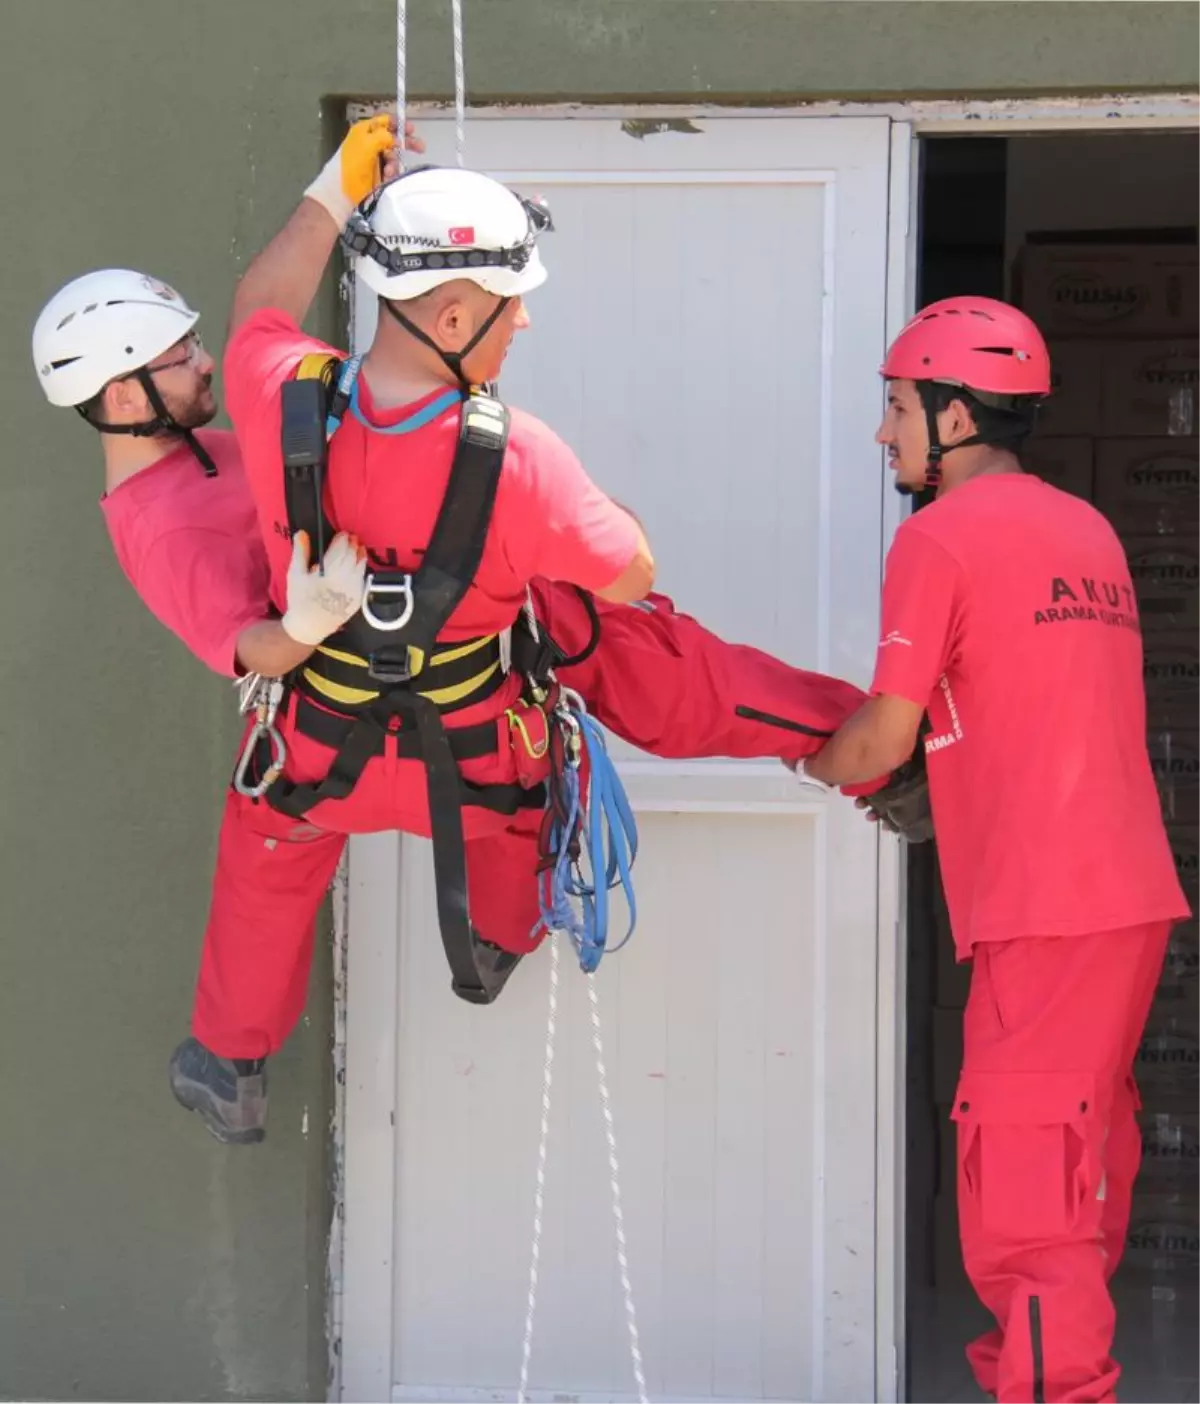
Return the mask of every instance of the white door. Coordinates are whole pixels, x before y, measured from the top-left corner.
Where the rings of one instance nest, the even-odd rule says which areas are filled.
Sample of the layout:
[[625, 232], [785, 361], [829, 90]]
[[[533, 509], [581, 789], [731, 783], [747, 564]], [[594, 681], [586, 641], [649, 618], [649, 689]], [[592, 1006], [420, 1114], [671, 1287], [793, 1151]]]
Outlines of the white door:
[[[894, 133], [887, 118], [701, 118], [649, 132], [644, 124], [551, 117], [472, 121], [469, 162], [551, 202], [557, 230], [543, 244], [550, 280], [528, 300], [534, 328], [520, 337], [504, 372], [503, 395], [545, 419], [573, 445], [598, 483], [639, 512], [657, 552], [661, 588], [722, 635], [866, 684], [874, 654], [884, 517], [879, 451], [872, 446], [887, 325], [889, 197]], [[638, 933], [598, 974], [621, 1164], [629, 1264], [651, 1399], [859, 1400], [889, 1396], [891, 1323], [876, 1324], [877, 1226], [892, 1223], [877, 1186], [878, 1106], [891, 1113], [891, 1088], [881, 1089], [876, 986], [894, 940], [894, 891], [881, 920], [878, 839], [849, 804], [804, 794], [776, 762], [663, 762], [617, 747], [641, 827]], [[452, 998], [437, 932], [428, 844], [378, 835], [351, 845], [342, 1394], [346, 1400], [512, 1398], [519, 1373], [528, 1281], [548, 975], [546, 953], [529, 960], [495, 1008], [475, 1009]], [[531, 1396], [610, 1399], [634, 1396], [583, 975], [564, 960]], [[452, 122], [427, 123], [431, 159], [453, 161]], [[357, 336], [369, 335], [373, 309], [362, 299]]]

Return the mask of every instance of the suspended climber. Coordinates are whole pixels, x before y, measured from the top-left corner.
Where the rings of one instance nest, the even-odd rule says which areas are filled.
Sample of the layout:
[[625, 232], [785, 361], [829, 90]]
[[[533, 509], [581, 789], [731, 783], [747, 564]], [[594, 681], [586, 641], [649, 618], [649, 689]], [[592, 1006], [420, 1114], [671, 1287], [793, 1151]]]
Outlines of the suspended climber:
[[[365, 571], [357, 544], [345, 531], [329, 536], [323, 576], [314, 567], [290, 569], [270, 601], [268, 564], [238, 446], [232, 434], [206, 427], [218, 412], [211, 386], [214, 364], [196, 334], [198, 315], [167, 285], [136, 271], [106, 270], [75, 279], [51, 299], [35, 325], [32, 359], [49, 402], [74, 407], [103, 437], [106, 491], [101, 503], [118, 562], [147, 606], [200, 660], [222, 676], [292, 677], [359, 607]], [[798, 670], [752, 648], [726, 644], [657, 594], [635, 606], [614, 604], [535, 577], [531, 596], [559, 682], [585, 697], [592, 715], [634, 745], [665, 756], [772, 756], [794, 765], [860, 705], [864, 696], [849, 683]], [[191, 1030], [172, 1058], [172, 1088], [220, 1140], [236, 1143], [262, 1140], [267, 1108], [265, 1058], [282, 1045], [303, 1011], [318, 907], [345, 845], [345, 831], [279, 812], [266, 798], [231, 791], [226, 800]], [[393, 132], [376, 118], [356, 124], [307, 199], [340, 218], [370, 191]], [[488, 762], [496, 773], [534, 783], [545, 768], [546, 712], [519, 702], [492, 709], [490, 727], [508, 749]], [[491, 870], [497, 911], [508, 901], [519, 919], [502, 921], [503, 931], [528, 940], [539, 915], [532, 828], [489, 837], [492, 850], [509, 846], [524, 866]], [[286, 784], [322, 779], [337, 749], [301, 733], [296, 715], [343, 717], [296, 689], [279, 711], [290, 759], [299, 752], [306, 768], [284, 770]], [[400, 778], [401, 762], [379, 756], [364, 768]], [[405, 762], [408, 794], [420, 788], [420, 769]], [[396, 825], [381, 793], [380, 828]], [[871, 798], [886, 813], [888, 790]], [[340, 801], [321, 801], [335, 815]]]

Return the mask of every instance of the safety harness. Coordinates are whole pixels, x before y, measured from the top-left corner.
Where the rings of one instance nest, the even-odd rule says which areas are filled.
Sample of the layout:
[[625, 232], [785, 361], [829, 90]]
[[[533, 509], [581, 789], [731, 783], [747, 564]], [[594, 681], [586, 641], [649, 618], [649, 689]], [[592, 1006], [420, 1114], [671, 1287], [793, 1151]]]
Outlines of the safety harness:
[[[499, 744], [496, 720], [447, 730], [442, 717], [494, 695], [513, 668], [527, 681], [521, 697], [509, 714], [510, 730], [537, 763], [550, 754], [549, 798], [578, 781], [579, 757], [548, 746], [556, 730], [578, 725], [561, 701], [554, 667], [572, 663], [539, 626], [528, 603], [506, 633], [445, 645], [436, 641], [480, 568], [508, 439], [509, 415], [502, 403], [487, 394], [450, 392], [425, 410], [430, 419], [461, 399], [459, 436], [447, 490], [427, 548], [416, 572], [377, 569], [368, 574], [362, 610], [315, 651], [283, 686], [267, 687], [255, 700], [256, 724], [247, 740], [235, 787], [291, 817], [301, 819], [318, 803], [350, 796], [370, 759], [383, 755], [390, 739], [400, 757], [422, 760], [426, 773], [440, 930], [455, 993], [471, 1003], [491, 1003], [521, 958], [480, 938], [470, 923], [462, 808], [468, 805], [506, 815], [548, 807], [548, 783], [477, 786], [461, 777], [459, 762], [495, 753]], [[306, 531], [319, 560], [336, 530], [323, 508], [328, 445], [348, 410], [355, 410], [359, 358], [305, 357], [283, 391], [281, 440], [289, 532]], [[321, 781], [295, 784], [281, 776], [287, 752], [274, 721], [287, 689], [295, 692], [294, 728], [335, 752], [329, 771]], [[563, 845], [578, 859], [582, 814], [569, 826], [544, 826], [538, 864], [554, 868]], [[624, 879], [636, 847], [636, 833], [610, 876]], [[587, 922], [591, 969], [604, 946]], [[587, 653], [597, 642], [598, 620], [591, 600], [581, 592], [594, 627]], [[613, 791], [607, 773], [602, 771], [600, 802]]]

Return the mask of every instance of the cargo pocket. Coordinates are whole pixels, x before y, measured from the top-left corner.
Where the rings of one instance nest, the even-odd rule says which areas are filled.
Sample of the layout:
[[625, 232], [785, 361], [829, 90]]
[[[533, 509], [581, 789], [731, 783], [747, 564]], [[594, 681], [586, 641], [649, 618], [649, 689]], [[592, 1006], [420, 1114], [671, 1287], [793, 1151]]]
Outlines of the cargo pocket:
[[1022, 1242], [1059, 1238], [1073, 1231], [1086, 1200], [1095, 1196], [1099, 1172], [1095, 1135], [1100, 1125], [1095, 1106], [1095, 1078], [1089, 1074], [962, 1073], [951, 1118], [957, 1123], [961, 1194], [967, 1197], [971, 1217], [988, 1238]]

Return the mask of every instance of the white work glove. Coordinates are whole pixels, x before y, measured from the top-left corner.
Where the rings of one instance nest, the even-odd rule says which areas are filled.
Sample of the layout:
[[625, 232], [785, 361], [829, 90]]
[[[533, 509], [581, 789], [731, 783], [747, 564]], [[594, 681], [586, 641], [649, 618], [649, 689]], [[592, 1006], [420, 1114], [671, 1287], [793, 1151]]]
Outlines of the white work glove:
[[[334, 155], [304, 193], [325, 208], [340, 229], [344, 228], [353, 210], [382, 182], [397, 174], [395, 118], [385, 113], [355, 122]], [[416, 136], [411, 123], [406, 123], [404, 145], [407, 150], [424, 152], [424, 144]]]
[[367, 556], [357, 539], [343, 532], [337, 534], [326, 551], [322, 568], [309, 565], [310, 549], [307, 533], [298, 530], [294, 536], [293, 554], [287, 577], [287, 608], [281, 620], [284, 631], [296, 642], [315, 648], [361, 610], [364, 593]]

